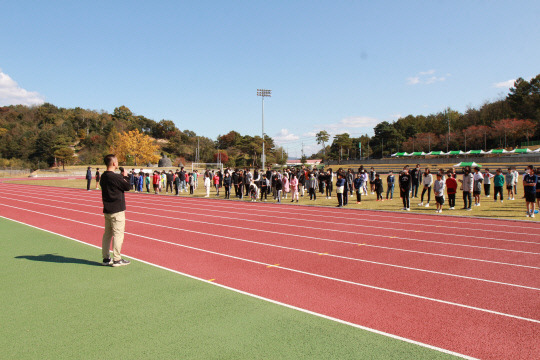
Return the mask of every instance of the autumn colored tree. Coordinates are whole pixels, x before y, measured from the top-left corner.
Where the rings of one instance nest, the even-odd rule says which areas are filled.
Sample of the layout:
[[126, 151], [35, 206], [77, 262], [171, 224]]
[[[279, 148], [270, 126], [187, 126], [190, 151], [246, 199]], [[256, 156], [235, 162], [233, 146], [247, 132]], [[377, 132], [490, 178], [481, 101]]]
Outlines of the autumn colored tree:
[[110, 151], [116, 155], [120, 163], [137, 165], [147, 163], [156, 163], [159, 159], [158, 150], [159, 152], [159, 146], [155, 145], [152, 138], [140, 132], [137, 128], [136, 130], [120, 133], [112, 139], [113, 141]]
[[229, 157], [226, 151], [224, 150], [219, 150], [219, 152], [216, 152], [214, 155], [214, 162], [216, 162], [217, 164], [218, 161], [225, 164], [229, 162]]
[[73, 162], [74, 158], [74, 152], [72, 148], [68, 147], [62, 147], [60, 148], [54, 152], [54, 156], [59, 160], [62, 162], [63, 172], [65, 169], [65, 165], [68, 164], [68, 165]]

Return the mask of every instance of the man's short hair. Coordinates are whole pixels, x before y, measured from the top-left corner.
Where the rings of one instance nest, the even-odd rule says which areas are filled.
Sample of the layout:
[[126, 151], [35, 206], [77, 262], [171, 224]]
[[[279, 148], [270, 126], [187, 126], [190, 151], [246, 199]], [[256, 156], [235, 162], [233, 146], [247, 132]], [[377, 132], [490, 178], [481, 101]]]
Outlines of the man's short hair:
[[104, 163], [107, 167], [112, 166], [116, 157], [114, 154], [109, 154], [104, 157]]

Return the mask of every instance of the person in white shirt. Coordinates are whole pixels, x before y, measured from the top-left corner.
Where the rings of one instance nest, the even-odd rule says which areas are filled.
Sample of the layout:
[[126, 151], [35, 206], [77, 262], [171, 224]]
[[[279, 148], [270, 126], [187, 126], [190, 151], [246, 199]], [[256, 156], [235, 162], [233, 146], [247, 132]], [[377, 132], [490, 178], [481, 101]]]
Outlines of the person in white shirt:
[[206, 196], [204, 197], [209, 197], [210, 195], [210, 191], [211, 183], [210, 176], [209, 174], [205, 174], [204, 180], [204, 184], [206, 191]]
[[487, 167], [483, 175], [483, 179], [484, 189], [485, 196], [489, 198], [490, 197], [491, 179], [496, 175], [491, 174], [489, 169]]
[[473, 193], [475, 201], [475, 206], [480, 206], [480, 201], [482, 185], [484, 178], [480, 171], [480, 169], [478, 166], [474, 168], [473, 181]]
[[512, 186], [513, 184], [513, 189], [514, 197], [517, 196], [517, 186], [519, 178], [519, 172], [517, 171], [515, 167], [512, 168], [513, 181]]
[[429, 168], [426, 168], [424, 173], [422, 175], [422, 182], [423, 188], [421, 196], [421, 202], [417, 205], [421, 206], [425, 205], [423, 203], [424, 195], [427, 191], [428, 194], [427, 199], [427, 203], [424, 207], [429, 207], [430, 200], [431, 196], [431, 188], [433, 184], [433, 177], [431, 173]]
[[442, 213], [442, 209], [444, 202], [444, 195], [445, 181], [441, 172], [437, 173], [437, 180], [435, 181], [433, 186], [436, 203], [437, 208], [436, 212], [438, 213]]

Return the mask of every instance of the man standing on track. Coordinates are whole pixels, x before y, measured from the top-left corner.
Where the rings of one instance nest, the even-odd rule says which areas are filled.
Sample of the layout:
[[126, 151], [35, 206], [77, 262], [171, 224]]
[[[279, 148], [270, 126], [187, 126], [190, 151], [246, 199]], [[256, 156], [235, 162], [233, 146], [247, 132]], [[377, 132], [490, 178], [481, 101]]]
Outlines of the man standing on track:
[[91, 167], [89, 167], [88, 166], [86, 175], [87, 185], [87, 191], [91, 191], [90, 190], [91, 185], [92, 177]]
[[[113, 172], [118, 168], [118, 161], [115, 155], [109, 154], [103, 159], [107, 168], [101, 177], [100, 184], [102, 191], [103, 211], [105, 219], [105, 229], [102, 241], [102, 247], [103, 265], [111, 265], [114, 267], [122, 266], [130, 264], [130, 261], [122, 259], [121, 252], [124, 237], [125, 223], [125, 212], [126, 208], [124, 192], [130, 190], [130, 184], [125, 178], [127, 175], [126, 171], [122, 171], [122, 174], [117, 174]], [[110, 246], [113, 237], [113, 260], [110, 259]]]

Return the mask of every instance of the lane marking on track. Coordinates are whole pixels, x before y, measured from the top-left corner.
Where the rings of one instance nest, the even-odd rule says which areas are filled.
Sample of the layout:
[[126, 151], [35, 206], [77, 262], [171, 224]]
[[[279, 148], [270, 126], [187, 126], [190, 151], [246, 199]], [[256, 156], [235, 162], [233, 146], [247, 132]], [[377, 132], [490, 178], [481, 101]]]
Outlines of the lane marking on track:
[[326, 252], [324, 253], [319, 253], [318, 255], [322, 256], [323, 255], [328, 255], [328, 253]]
[[[400, 237], [393, 237], [401, 240], [418, 242], [440, 244], [446, 246], [452, 246], [467, 247], [491, 250], [522, 253], [536, 255], [540, 255], [540, 253], [525, 251], [521, 250], [505, 249], [490, 247], [475, 245], [463, 244], [429, 240]], [[253, 231], [255, 229], [236, 226], [225, 224], [207, 222], [199, 220], [176, 218], [161, 216], [163, 218], [167, 218], [185, 221], [202, 223], [207, 224], [211, 224]], [[275, 223], [275, 225], [297, 228], [303, 228], [311, 230], [334, 231], [329, 229], [307, 226], [291, 224]], [[368, 246], [377, 248], [394, 250], [399, 251], [414, 252], [428, 254], [434, 254], [412, 250], [374, 245], [368, 245]], [[335, 242], [350, 243], [343, 241], [293, 234], [288, 234], [286, 235], [303, 237]], [[154, 210], [161, 211], [161, 209], [145, 207], [134, 205], [130, 205], [130, 208], [142, 208], [146, 210]], [[362, 233], [365, 235], [381, 238], [388, 238], [388, 235]], [[46, 199], [48, 201], [57, 202], [68, 205], [74, 205], [65, 201]], [[242, 222], [254, 222], [260, 225], [260, 220], [242, 219]], [[359, 233], [341, 230], [340, 230], [337, 232], [357, 235]], [[257, 229], [256, 231], [260, 231], [278, 234], [284, 234], [277, 232]], [[235, 218], [222, 216], [221, 219], [236, 220], [239, 218]], [[32, 196], [28, 196], [16, 194], [12, 194], [10, 195], [32, 198]], [[146, 214], [149, 216], [156, 216], [155, 214], [149, 213], [139, 213], [137, 214]], [[78, 205], [81, 206], [89, 206], [97, 208], [97, 206], [85, 205]], [[517, 241], [513, 242], [527, 243], [531, 242]], [[540, 245], [536, 243], [531, 243], [535, 245]], [[206, 217], [210, 215], [202, 215]], [[489, 239], [492, 240], [498, 241], [495, 239]], [[474, 239], [479, 238], [475, 236]]]
[[[420, 346], [447, 354], [463, 358], [469, 360], [479, 360], [476, 358], [472, 357], [428, 344], [378, 330], [319, 313], [274, 300], [250, 293], [224, 285], [207, 280], [185, 273], [134, 257], [124, 253], [125, 256], [142, 263], [186, 277], [213, 285], [231, 291], [282, 306], [308, 314], [312, 315], [370, 332]], [[95, 245], [45, 229], [16, 220], [6, 217], [0, 215], [0, 218], [2, 218], [55, 235], [89, 246], [93, 247], [101, 250], [100, 246]]]
[[[390, 293], [438, 303], [447, 305], [476, 311], [524, 321], [540, 324], [540, 320], [509, 314], [487, 309], [434, 298], [376, 286], [337, 278], [286, 267], [279, 267], [279, 269], [295, 273], [346, 284]], [[226, 254], [176, 243], [169, 241], [146, 236], [146, 239], [157, 242], [180, 247], [215, 255], [264, 266], [272, 265], [267, 263]], [[22, 208], [16, 208], [25, 211], [27, 211], [54, 218], [73, 222], [101, 229], [103, 229], [103, 225], [97, 225], [62, 217]], [[128, 232], [124, 232], [127, 235], [140, 238], [140, 235]]]
[[[540, 289], [524, 285], [514, 284], [479, 278], [449, 273], [445, 273], [431, 270], [422, 269], [399, 265], [384, 263], [361, 259], [335, 255], [328, 255], [331, 257], [353, 261], [361, 262], [378, 265], [423, 272], [440, 275], [461, 278], [471, 280], [521, 288], [532, 290], [540, 291]], [[257, 242], [249, 240], [230, 237], [217, 234], [205, 233], [187, 229], [168, 226], [127, 219], [127, 221], [130, 221], [143, 224], [143, 225], [154, 226], [172, 229], [178, 231], [185, 231], [203, 235], [229, 239], [230, 240], [244, 242], [264, 246], [274, 247], [282, 249], [302, 252], [314, 254], [318, 254], [318, 252], [302, 249], [293, 248], [277, 245]], [[102, 214], [91, 213], [72, 209], [68, 209], [50, 205], [42, 205], [49, 207], [72, 211], [95, 216], [102, 216]], [[540, 268], [529, 266], [503, 263], [484, 260], [473, 260], [478, 261], [529, 268], [540, 269]], [[26, 203], [36, 204], [35, 202], [21, 201]], [[28, 209], [18, 208], [22, 210], [33, 211]]]
[[280, 264], [272, 264], [274, 265], [269, 265], [265, 267], [267, 268], [278, 267]]
[[212, 282], [216, 281], [214, 280], [216, 279], [210, 279], [207, 281]]
[[[249, 211], [240, 215], [253, 216], [263, 216], [268, 219], [268, 213], [291, 214], [298, 215], [298, 213], [289, 213], [280, 211], [251, 209]], [[393, 224], [414, 225], [425, 227], [434, 227], [438, 225], [426, 223], [416, 224], [410, 222], [401, 222], [393, 220], [367, 220], [370, 222], [385, 222]], [[494, 238], [490, 237], [475, 236], [476, 239], [486, 239], [494, 241], [500, 241], [519, 242], [536, 244], [540, 243], [518, 240]], [[228, 210], [216, 210], [216, 208], [227, 208], [223, 206], [208, 205], [210, 208], [204, 208], [204, 206], [198, 206], [199, 209], [209, 212], [230, 213]], [[169, 200], [162, 197], [153, 200], [154, 204], [167, 207], [182, 208], [177, 204], [171, 205], [173, 202], [159, 203], [160, 199]], [[377, 226], [372, 226], [363, 224], [337, 223], [333, 222], [333, 224], [346, 226], [380, 228]], [[529, 235], [529, 233], [521, 233], [514, 231], [502, 231], [491, 229], [489, 230], [492, 232], [502, 233], [516, 235]], [[182, 199], [203, 202], [207, 199], [201, 198], [190, 198], [184, 197]], [[463, 230], [463, 227], [438, 226], [444, 228]], [[273, 218], [290, 220], [290, 217], [276, 216], [270, 216]], [[469, 235], [461, 234], [453, 234], [452, 237], [469, 237]], [[423, 233], [440, 235], [442, 234], [439, 232], [422, 231]], [[300, 221], [313, 222], [320, 222], [320, 220], [302, 219]], [[342, 220], [345, 218], [325, 215], [325, 218], [334, 218]], [[410, 229], [400, 229], [394, 229], [395, 230], [403, 231], [418, 232]], [[253, 211], [265, 211], [262, 215], [253, 214]], [[128, 194], [128, 197], [138, 196], [143, 194]], [[353, 221], [358, 220], [357, 216], [356, 218], [347, 218], [345, 219]], [[487, 226], [495, 226], [499, 224], [494, 224], [494, 225], [478, 223]], [[302, 208], [301, 214], [306, 215], [306, 211]], [[467, 221], [468, 226], [475, 223]], [[212, 216], [207, 214], [199, 214], [206, 216]], [[430, 223], [434, 221], [434, 219], [429, 219]], [[98, 198], [91, 197], [91, 199], [96, 199]], [[447, 221], [444, 223], [453, 222], [451, 221]], [[532, 222], [530, 225], [535, 226]], [[34, 187], [37, 185], [29, 185]], [[88, 197], [84, 197], [84, 199], [88, 199]], [[361, 214], [365, 216], [369, 214]], [[503, 225], [507, 227], [511, 225]], [[249, 219], [242, 219], [245, 221]], [[50, 194], [50, 192], [44, 194]], [[246, 205], [251, 203], [245, 203]], [[255, 221], [259, 220], [251, 220]]]

